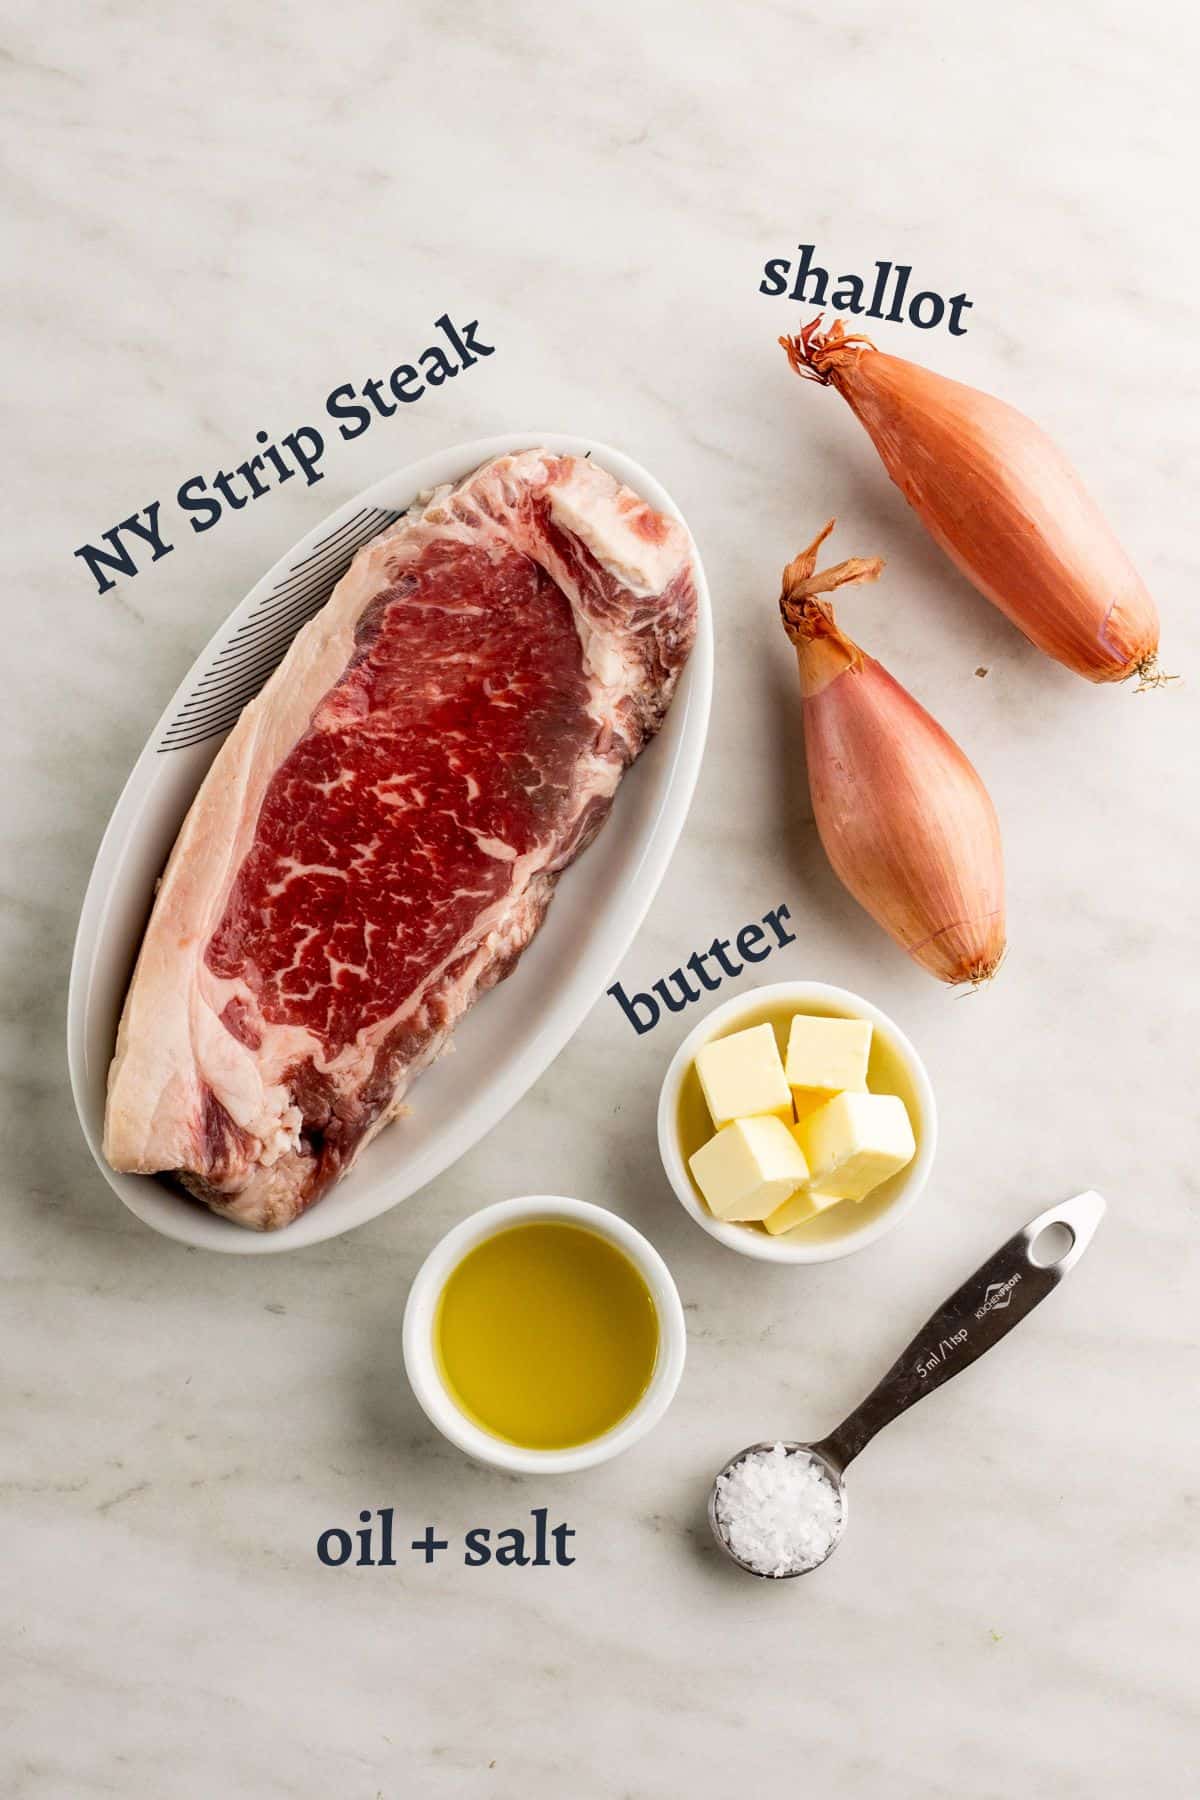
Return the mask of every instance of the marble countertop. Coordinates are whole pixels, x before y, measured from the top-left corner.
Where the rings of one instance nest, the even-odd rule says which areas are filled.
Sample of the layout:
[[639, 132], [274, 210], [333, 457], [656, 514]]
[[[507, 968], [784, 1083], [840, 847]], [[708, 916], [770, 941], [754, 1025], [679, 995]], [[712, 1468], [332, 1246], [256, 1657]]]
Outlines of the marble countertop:
[[[774, 6], [379, 7], [120, 4], [78, 12], [21, 6], [9, 32], [11, 347], [4, 446], [10, 515], [3, 829], [5, 1114], [0, 1411], [0, 1788], [25, 1800], [239, 1796], [541, 1800], [764, 1793], [810, 1783], [849, 1800], [1184, 1795], [1197, 1765], [1195, 917], [1197, 248], [1191, 231], [1196, 21], [1098, 8], [847, 5], [821, 17]], [[931, 1187], [903, 1228], [858, 1257], [814, 1269], [764, 1267], [726, 1253], [683, 1215], [656, 1163], [653, 1096], [687, 1015], [638, 1040], [607, 999], [505, 1123], [424, 1193], [356, 1233], [291, 1257], [215, 1258], [156, 1237], [120, 1207], [87, 1156], [65, 1080], [63, 1021], [70, 944], [92, 857], [124, 776], [180, 675], [232, 603], [320, 515], [391, 469], [458, 440], [530, 427], [579, 431], [620, 446], [658, 473], [690, 516], [717, 603], [717, 688], [707, 757], [683, 842], [620, 977], [641, 988], [714, 937], [786, 901], [799, 930], [768, 976], [816, 976], [865, 992], [906, 1027], [931, 1067], [943, 1136]], [[1159, 694], [1093, 688], [1040, 657], [940, 560], [839, 401], [790, 379], [774, 341], [799, 309], [757, 292], [762, 263], [809, 240], [840, 270], [902, 260], [924, 287], [973, 298], [966, 336], [883, 324], [878, 341], [1032, 410], [1076, 458], [1162, 604], [1165, 662], [1191, 679]], [[670, 1261], [688, 1311], [690, 1362], [668, 1418], [627, 1457], [584, 1476], [530, 1484], [471, 1467], [434, 1435], [405, 1388], [398, 1333], [409, 1278], [439, 1235], [482, 1203], [525, 1191], [565, 1191], [618, 1208]], [[816, 842], [797, 758], [795, 673], [774, 613], [779, 567], [835, 512], [838, 554], [887, 555], [887, 583], [844, 599], [843, 619], [962, 741], [990, 785], [1006, 832], [1011, 950], [991, 991], [955, 998], [904, 959], [839, 889]], [[852, 1472], [854, 1522], [834, 1563], [802, 1584], [750, 1584], [718, 1564], [701, 1513], [713, 1469], [751, 1438], [823, 1433], [857, 1400], [955, 1281], [1042, 1206], [1090, 1184], [1109, 1197], [1109, 1219], [1071, 1280], [995, 1354], [881, 1437]], [[318, 489], [293, 481], [99, 597], [72, 550], [193, 473], [242, 459], [257, 430], [290, 431], [336, 383], [388, 372], [446, 311], [478, 320], [495, 356], [327, 457]], [[577, 1532], [571, 1569], [467, 1569], [454, 1560], [335, 1572], [316, 1563], [317, 1533], [390, 1505], [405, 1536], [522, 1522], [542, 1504]]]

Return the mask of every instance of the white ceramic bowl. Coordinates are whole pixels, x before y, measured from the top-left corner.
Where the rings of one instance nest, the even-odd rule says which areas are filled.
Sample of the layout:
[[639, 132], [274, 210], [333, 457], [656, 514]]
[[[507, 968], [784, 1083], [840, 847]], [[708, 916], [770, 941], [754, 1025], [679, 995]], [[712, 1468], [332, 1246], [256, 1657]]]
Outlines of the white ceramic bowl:
[[[910, 1041], [884, 1012], [848, 990], [818, 982], [788, 982], [758, 987], [731, 999], [707, 1014], [681, 1043], [665, 1074], [658, 1110], [659, 1147], [664, 1169], [681, 1204], [712, 1238], [746, 1256], [779, 1263], [817, 1263], [841, 1258], [878, 1240], [908, 1213], [926, 1183], [936, 1150], [937, 1122], [933, 1091], [925, 1067]], [[917, 1147], [913, 1162], [861, 1201], [836, 1205], [788, 1233], [773, 1237], [756, 1225], [719, 1221], [708, 1209], [690, 1175], [686, 1159], [703, 1141], [703, 1129], [694, 1142], [684, 1142], [687, 1131], [680, 1114], [697, 1119], [698, 1080], [692, 1067], [698, 1050], [710, 1040], [794, 1012], [870, 1020], [874, 1028], [869, 1080], [873, 1089], [898, 1093], [908, 1106]]]
[[[663, 1259], [644, 1236], [620, 1217], [599, 1206], [560, 1196], [536, 1195], [502, 1201], [478, 1211], [443, 1237], [423, 1263], [410, 1289], [403, 1322], [403, 1352], [406, 1371], [415, 1396], [431, 1422], [451, 1442], [475, 1460], [515, 1473], [558, 1474], [584, 1469], [613, 1458], [643, 1437], [664, 1414], [678, 1387], [686, 1359], [686, 1326], [677, 1288]], [[493, 1436], [464, 1415], [445, 1387], [435, 1356], [433, 1334], [437, 1302], [450, 1273], [476, 1244], [510, 1226], [544, 1220], [562, 1221], [589, 1229], [616, 1245], [638, 1269], [650, 1290], [658, 1316], [659, 1342], [654, 1370], [644, 1395], [630, 1413], [608, 1432], [581, 1445], [559, 1450], [526, 1449]]]
[[589, 455], [660, 510], [681, 517], [669, 495], [647, 470], [617, 450], [573, 434], [516, 432], [447, 449], [384, 478], [314, 526], [255, 587], [218, 630], [178, 689], [132, 772], [100, 846], [78, 927], [68, 1001], [69, 1068], [79, 1118], [100, 1172], [127, 1207], [157, 1231], [190, 1245], [243, 1255], [280, 1253], [306, 1247], [372, 1219], [433, 1180], [498, 1122], [559, 1053], [610, 982], [663, 877], [684, 822], [700, 767], [708, 721], [713, 665], [711, 610], [703, 569], [693, 546], [698, 604], [697, 641], [660, 734], [622, 781], [609, 822], [579, 864], [565, 871], [546, 919], [515, 974], [482, 1000], [455, 1031], [455, 1051], [428, 1070], [409, 1097], [413, 1112], [370, 1144], [357, 1168], [318, 1203], [281, 1231], [248, 1232], [153, 1177], [112, 1172], [101, 1152], [107, 1075], [119, 1017], [154, 886], [188, 808], [225, 734], [188, 735], [198, 699], [237, 632], [266, 615], [276, 620], [280, 599], [319, 570], [318, 599], [356, 543], [371, 536], [424, 490], [459, 479], [495, 454], [541, 443], [556, 452]]

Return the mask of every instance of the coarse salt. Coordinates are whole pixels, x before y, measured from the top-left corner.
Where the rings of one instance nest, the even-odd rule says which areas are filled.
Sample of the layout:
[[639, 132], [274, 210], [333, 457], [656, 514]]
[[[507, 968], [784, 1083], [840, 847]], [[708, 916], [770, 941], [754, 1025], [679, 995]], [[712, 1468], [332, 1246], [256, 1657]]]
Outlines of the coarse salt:
[[843, 1521], [842, 1497], [819, 1460], [803, 1450], [788, 1451], [781, 1442], [749, 1453], [717, 1480], [715, 1510], [720, 1531], [738, 1560], [760, 1575], [781, 1577], [811, 1569], [828, 1557], [841, 1533]]

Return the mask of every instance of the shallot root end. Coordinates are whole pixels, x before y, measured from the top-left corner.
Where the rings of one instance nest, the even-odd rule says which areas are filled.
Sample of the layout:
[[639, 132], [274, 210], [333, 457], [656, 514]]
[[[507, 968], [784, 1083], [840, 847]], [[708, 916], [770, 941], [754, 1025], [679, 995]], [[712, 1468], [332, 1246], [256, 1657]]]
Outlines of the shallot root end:
[[978, 993], [986, 985], [992, 981], [998, 972], [1007, 954], [1007, 946], [994, 958], [980, 962], [968, 968], [950, 984], [957, 990], [959, 996]]
[[1131, 672], [1139, 676], [1135, 693], [1163, 687], [1180, 678], [1164, 671], [1158, 666], [1158, 652], [1154, 650], [1141, 660]]

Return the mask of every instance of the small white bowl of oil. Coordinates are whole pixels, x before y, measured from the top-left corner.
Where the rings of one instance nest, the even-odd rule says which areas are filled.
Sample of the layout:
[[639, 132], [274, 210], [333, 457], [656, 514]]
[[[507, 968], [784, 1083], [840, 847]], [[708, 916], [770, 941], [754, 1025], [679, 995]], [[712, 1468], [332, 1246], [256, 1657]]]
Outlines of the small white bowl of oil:
[[405, 1309], [402, 1350], [408, 1379], [423, 1411], [442, 1434], [473, 1459], [516, 1473], [560, 1475], [609, 1460], [640, 1440], [662, 1417], [677, 1390], [686, 1358], [686, 1327], [678, 1291], [664, 1260], [640, 1232], [606, 1208], [562, 1196], [534, 1195], [489, 1205], [450, 1231], [432, 1250], [414, 1279]]
[[[681, 1043], [667, 1070], [661, 1089], [658, 1113], [658, 1140], [664, 1169], [680, 1203], [712, 1238], [743, 1255], [777, 1263], [818, 1263], [837, 1259], [869, 1246], [895, 1227], [914, 1205], [927, 1180], [937, 1148], [937, 1116], [933, 1089], [919, 1053], [898, 1026], [876, 1006], [850, 991], [824, 983], [792, 981], [759, 987], [734, 997], [707, 1014]], [[687, 1161], [715, 1132], [694, 1065], [697, 1052], [709, 1041], [767, 1022], [772, 1025], [783, 1055], [791, 1018], [797, 1014], [868, 1020], [873, 1028], [867, 1080], [871, 1092], [897, 1094], [908, 1109], [917, 1149], [910, 1163], [859, 1202], [843, 1201], [782, 1235], [772, 1236], [761, 1225], [721, 1221], [711, 1213], [693, 1180]]]

